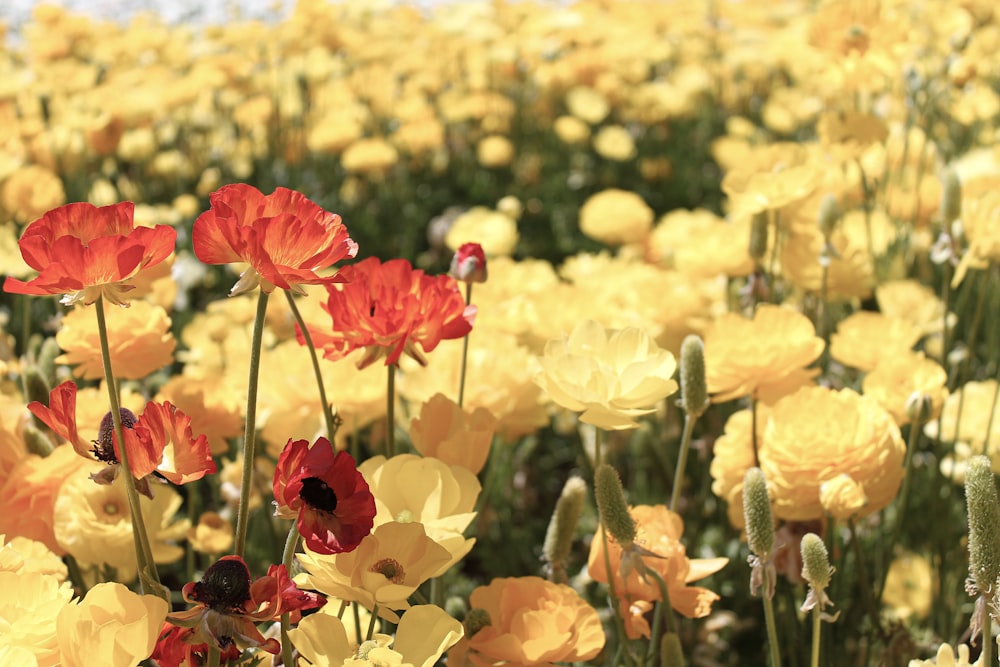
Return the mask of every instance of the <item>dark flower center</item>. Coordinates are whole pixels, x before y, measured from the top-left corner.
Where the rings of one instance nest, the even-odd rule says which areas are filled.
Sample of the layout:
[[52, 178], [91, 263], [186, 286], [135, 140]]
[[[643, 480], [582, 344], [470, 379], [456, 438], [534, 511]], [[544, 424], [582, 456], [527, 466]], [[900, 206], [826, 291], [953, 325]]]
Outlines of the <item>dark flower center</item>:
[[336, 509], [337, 503], [337, 498], [335, 493], [326, 482], [319, 478], [315, 477], [312, 477], [302, 480], [302, 488], [299, 495], [307, 504], [316, 509], [327, 512], [332, 512]]
[[369, 569], [369, 571], [383, 575], [388, 580], [393, 583], [400, 584], [405, 581], [405, 571], [402, 565], [394, 559], [390, 558], [384, 558], [373, 564]]
[[251, 578], [248, 568], [242, 561], [234, 559], [227, 559], [218, 561], [207, 569], [203, 576], [201, 581], [195, 584], [192, 598], [200, 603], [213, 610], [224, 612], [242, 611], [245, 603], [250, 599]]
[[[110, 464], [120, 463], [114, 451], [113, 440], [114, 428], [112, 414], [109, 410], [101, 420], [97, 441], [93, 441], [94, 446], [92, 450], [97, 460]], [[136, 415], [127, 408], [120, 408], [119, 413], [123, 428], [133, 429], [137, 421]]]

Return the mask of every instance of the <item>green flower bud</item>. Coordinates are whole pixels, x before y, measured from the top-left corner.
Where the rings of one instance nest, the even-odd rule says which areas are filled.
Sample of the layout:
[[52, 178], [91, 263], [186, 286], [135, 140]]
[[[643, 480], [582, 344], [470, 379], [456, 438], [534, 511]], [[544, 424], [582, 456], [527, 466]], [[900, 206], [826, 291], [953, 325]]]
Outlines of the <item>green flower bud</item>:
[[752, 467], [746, 471], [744, 479], [743, 492], [744, 515], [749, 547], [752, 553], [765, 560], [773, 552], [775, 534], [770, 501], [764, 473], [758, 467]]
[[614, 468], [607, 464], [601, 464], [595, 472], [595, 495], [601, 522], [607, 533], [623, 546], [633, 543], [636, 537], [636, 528], [634, 520], [629, 512], [620, 478]]
[[36, 363], [42, 376], [50, 387], [58, 384], [56, 374], [56, 366], [55, 359], [63, 353], [55, 339], [51, 337], [44, 340], [38, 352]]
[[835, 195], [828, 193], [823, 198], [820, 203], [818, 218], [818, 224], [821, 232], [828, 240], [841, 216], [837, 199]]
[[566, 581], [565, 566], [585, 503], [587, 487], [585, 482], [582, 478], [575, 476], [569, 478], [564, 486], [548, 526], [543, 548], [543, 560], [551, 566], [553, 581]]
[[940, 202], [940, 212], [943, 223], [948, 226], [961, 215], [962, 199], [961, 183], [956, 173], [952, 168], [948, 168], [943, 173], [941, 178], [942, 182], [942, 192]]
[[662, 636], [660, 644], [660, 663], [661, 667], [685, 667], [686, 663], [679, 635], [676, 633], [667, 633]]
[[38, 402], [47, 406], [49, 401], [50, 386], [38, 367], [32, 365], [24, 367], [22, 377], [24, 385], [24, 392], [27, 402]]
[[754, 215], [752, 219], [748, 250], [751, 257], [758, 265], [762, 262], [766, 254], [768, 242], [768, 229], [769, 223], [767, 211], [763, 211]]
[[465, 637], [470, 638], [482, 629], [491, 625], [492, 621], [488, 612], [481, 608], [473, 608], [467, 613], [463, 622], [465, 630]]
[[357, 657], [361, 660], [367, 660], [369, 652], [374, 649], [379, 648], [380, 645], [378, 641], [374, 640], [366, 640], [359, 645], [357, 653]]
[[808, 533], [802, 537], [800, 548], [803, 562], [802, 576], [813, 588], [824, 589], [828, 587], [833, 571], [829, 563], [828, 551], [822, 539], [814, 533]]
[[703, 340], [696, 335], [689, 335], [684, 339], [680, 351], [680, 385], [682, 393], [680, 401], [683, 411], [692, 417], [700, 416], [707, 407], [708, 403]]
[[54, 450], [54, 446], [51, 440], [46, 434], [29, 422], [24, 425], [23, 435], [27, 450], [31, 453], [44, 457], [48, 456]]
[[1000, 569], [1000, 505], [989, 458], [981, 455], [970, 459], [966, 476], [966, 489], [969, 530], [970, 576], [980, 594], [985, 595], [995, 592]]

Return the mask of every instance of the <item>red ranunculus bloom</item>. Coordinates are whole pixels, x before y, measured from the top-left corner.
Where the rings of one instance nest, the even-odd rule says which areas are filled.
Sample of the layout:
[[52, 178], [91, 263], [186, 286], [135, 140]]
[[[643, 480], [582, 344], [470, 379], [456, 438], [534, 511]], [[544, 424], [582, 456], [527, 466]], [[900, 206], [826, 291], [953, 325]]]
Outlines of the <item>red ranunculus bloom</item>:
[[314, 343], [323, 348], [326, 358], [336, 360], [361, 347], [368, 351], [358, 364], [361, 369], [382, 356], [386, 355], [386, 365], [397, 364], [404, 351], [422, 364], [427, 363], [418, 345], [425, 352], [430, 352], [444, 339], [462, 338], [471, 330], [476, 311], [474, 306], [467, 306], [455, 280], [447, 275], [429, 276], [402, 258], [382, 263], [376, 258], [369, 258], [340, 270], [345, 283], [326, 286], [330, 295], [324, 308], [332, 317], [332, 331], [310, 328]]
[[134, 287], [127, 283], [141, 271], [165, 260], [175, 248], [176, 230], [166, 225], [136, 228], [133, 221], [134, 205], [129, 201], [109, 206], [96, 207], [88, 203], [72, 203], [54, 209], [28, 225], [18, 244], [24, 261], [40, 274], [28, 283], [10, 276], [5, 279], [4, 290], [12, 293], [36, 295], [63, 295], [62, 304], [92, 304], [100, 297], [114, 304], [127, 305], [125, 295]]
[[336, 452], [326, 438], [319, 438], [311, 448], [307, 440], [289, 441], [282, 451], [276, 466], [273, 486], [276, 508], [275, 515], [282, 518], [297, 518], [298, 529], [309, 549], [320, 554], [331, 554], [352, 551], [371, 532], [376, 512], [374, 498], [363, 475], [358, 471], [353, 457], [345, 451]]
[[[265, 639], [256, 627], [257, 623], [277, 620], [283, 613], [290, 612], [292, 622], [297, 623], [303, 610], [319, 608], [327, 602], [320, 594], [299, 590], [291, 580], [284, 565], [270, 565], [267, 575], [252, 581], [250, 571], [244, 560], [238, 556], [230, 555], [221, 558], [206, 570], [201, 581], [188, 583], [181, 589], [185, 602], [196, 605], [187, 611], [168, 614], [167, 621], [177, 627], [193, 629], [193, 633], [178, 633], [183, 640], [196, 646], [211, 642], [224, 652], [235, 646], [241, 650], [252, 647], [261, 648], [273, 654], [280, 652], [280, 643], [274, 639]], [[163, 651], [177, 653], [168, 644]]]
[[[165, 621], [153, 652], [149, 657], [160, 667], [197, 667], [207, 664], [208, 658], [208, 643], [198, 642], [195, 628], [182, 628]], [[221, 653], [221, 664], [228, 664], [232, 661], [238, 660], [242, 652], [236, 645], [232, 644], [226, 650]]]
[[264, 195], [251, 185], [236, 184], [223, 187], [210, 196], [211, 208], [199, 216], [193, 227], [192, 241], [195, 254], [205, 264], [244, 262], [250, 265], [233, 288], [231, 296], [250, 291], [259, 286], [268, 294], [276, 287], [303, 294], [301, 284], [322, 284], [340, 281], [337, 275], [322, 277], [315, 272], [357, 254], [358, 246], [349, 236], [340, 216], [326, 211], [297, 191], [279, 187], [271, 195]]
[[[194, 438], [189, 417], [168, 402], [163, 404], [150, 401], [138, 417], [125, 407], [120, 410], [130, 468], [134, 477], [140, 480], [155, 471], [173, 483], [182, 484], [199, 479], [217, 470], [205, 434]], [[81, 456], [92, 458], [111, 464], [117, 464], [120, 460], [119, 444], [114, 436], [111, 412], [107, 413], [101, 423], [97, 441], [87, 444], [80, 435], [76, 422], [76, 401], [77, 387], [71, 380], [59, 385], [50, 392], [48, 407], [37, 401], [28, 405], [29, 410], [57, 434], [71, 444]], [[100, 476], [97, 481], [110, 482], [117, 470], [111, 467], [107, 476]]]
[[486, 257], [481, 244], [469, 242], [461, 245], [453, 257], [450, 267], [449, 274], [457, 280], [465, 283], [480, 282], [485, 282], [488, 274]]

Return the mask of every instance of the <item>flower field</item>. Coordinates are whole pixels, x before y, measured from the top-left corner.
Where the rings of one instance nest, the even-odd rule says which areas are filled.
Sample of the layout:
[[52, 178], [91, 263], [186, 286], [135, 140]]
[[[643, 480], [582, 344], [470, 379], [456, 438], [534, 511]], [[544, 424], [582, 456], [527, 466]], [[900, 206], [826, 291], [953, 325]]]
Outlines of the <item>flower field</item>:
[[119, 24], [39, 3], [26, 24], [0, 32], [0, 641], [2, 667], [253, 666], [647, 667], [996, 666], [1000, 615], [1000, 381], [1000, 11], [988, 0], [658, 0], [465, 3], [435, 9], [362, 0], [300, 0], [287, 19], [173, 25], [147, 14]]

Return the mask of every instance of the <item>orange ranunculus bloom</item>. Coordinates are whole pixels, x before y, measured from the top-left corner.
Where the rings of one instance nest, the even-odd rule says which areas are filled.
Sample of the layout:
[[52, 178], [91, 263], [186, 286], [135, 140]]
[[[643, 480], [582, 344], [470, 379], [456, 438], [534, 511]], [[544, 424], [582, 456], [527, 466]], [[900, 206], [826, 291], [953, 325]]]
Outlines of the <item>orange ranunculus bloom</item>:
[[[205, 474], [214, 473], [216, 469], [205, 435], [193, 436], [190, 418], [169, 403], [158, 403], [149, 401], [138, 418], [127, 408], [120, 409], [130, 468], [135, 479], [141, 479], [155, 471], [175, 484], [182, 484], [202, 478]], [[35, 401], [28, 405], [29, 410], [61, 437], [71, 444], [80, 455], [113, 464], [120, 461], [119, 443], [113, 435], [110, 411], [102, 421], [97, 442], [87, 443], [80, 435], [76, 420], [76, 401], [77, 387], [71, 380], [59, 385], [50, 392], [49, 407]]]
[[449, 654], [449, 662], [461, 667], [471, 665], [482, 667], [498, 664], [539, 667], [556, 663], [588, 661], [599, 654], [605, 643], [605, 635], [597, 612], [569, 586], [550, 582], [539, 577], [496, 578], [487, 586], [481, 586], [474, 590], [470, 598], [470, 607], [486, 611], [491, 623], [461, 640]]
[[[728, 558], [688, 559], [684, 545], [680, 541], [683, 530], [683, 523], [679, 515], [660, 505], [639, 505], [630, 508], [630, 513], [635, 521], [637, 532], [636, 544], [662, 558], [648, 556], [641, 559], [645, 567], [659, 573], [668, 587], [671, 607], [685, 617], [699, 618], [710, 614], [712, 604], [720, 596], [705, 588], [686, 585], [715, 573], [728, 563]], [[644, 578], [636, 567], [623, 576], [622, 570], [622, 546], [608, 538], [608, 559], [615, 578], [615, 592], [629, 605], [641, 600], [656, 601], [661, 599], [660, 589], [651, 577]], [[599, 528], [592, 541], [588, 561], [588, 571], [594, 580], [604, 583], [608, 582], [608, 570], [605, 563], [603, 529]]]
[[130, 201], [97, 208], [89, 203], [73, 203], [51, 210], [28, 226], [18, 243], [24, 261], [40, 274], [28, 283], [9, 276], [4, 283], [4, 290], [12, 293], [36, 295], [63, 295], [63, 304], [93, 303], [102, 296], [110, 303], [125, 305], [127, 292], [134, 287], [128, 283], [142, 270], [164, 261], [174, 249], [177, 231], [166, 225], [135, 228], [133, 219], [134, 205]]
[[397, 259], [383, 263], [376, 258], [369, 258], [340, 270], [340, 274], [346, 284], [327, 284], [329, 296], [324, 308], [332, 317], [332, 331], [310, 328], [315, 345], [323, 348], [326, 358], [337, 360], [360, 348], [366, 348], [366, 354], [358, 363], [359, 368], [366, 367], [381, 356], [386, 355], [386, 365], [397, 364], [404, 351], [423, 365], [427, 363], [422, 352], [430, 352], [443, 340], [463, 337], [471, 330], [476, 311], [474, 306], [467, 306], [455, 280], [448, 276], [428, 276], [422, 270], [414, 269], [406, 259]]
[[245, 261], [249, 266], [229, 294], [236, 295], [253, 290], [257, 286], [269, 293], [276, 287], [302, 293], [301, 284], [324, 284], [341, 280], [336, 275], [320, 276], [316, 272], [357, 254], [358, 246], [350, 237], [339, 215], [326, 211], [297, 191], [279, 187], [271, 195], [264, 195], [254, 187], [244, 184], [232, 184], [219, 189], [210, 196], [211, 208], [199, 216], [193, 225], [192, 241], [195, 254], [203, 262], [209, 264], [225, 264]]
[[460, 466], [478, 475], [487, 461], [498, 421], [488, 409], [479, 407], [467, 412], [441, 393], [437, 393], [422, 404], [419, 416], [411, 421], [411, 438], [415, 449], [423, 456], [434, 457], [450, 465]]

